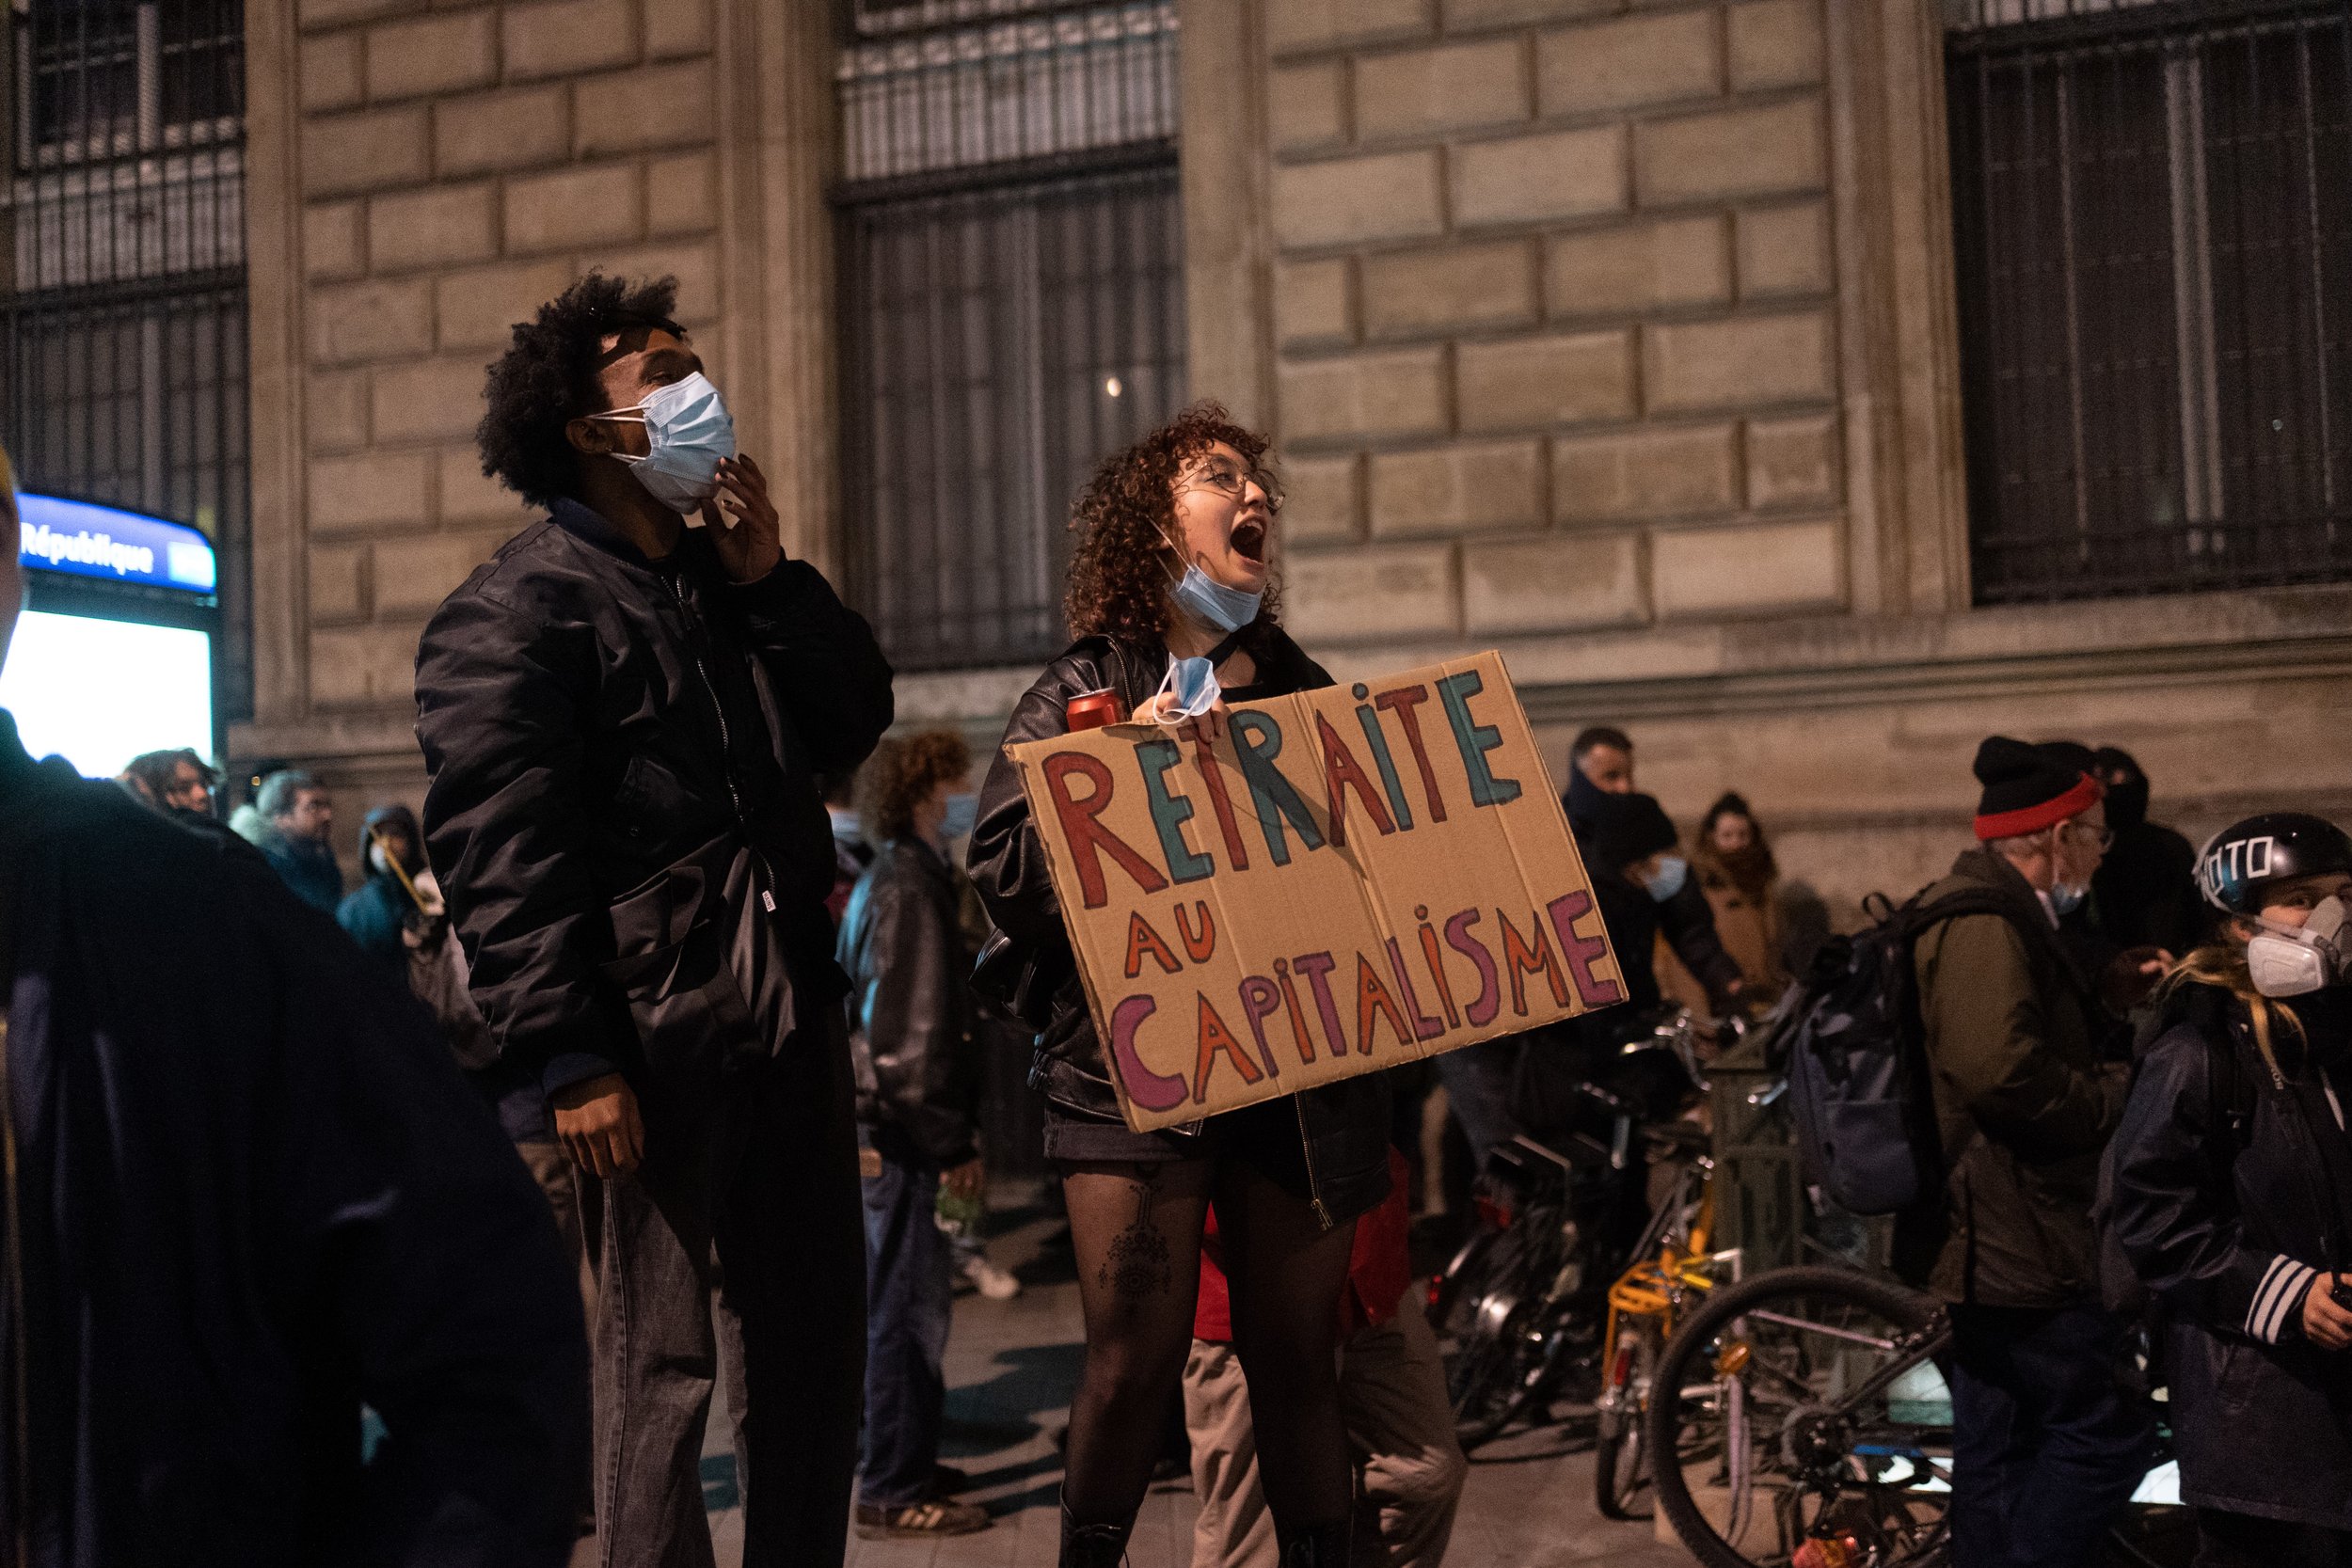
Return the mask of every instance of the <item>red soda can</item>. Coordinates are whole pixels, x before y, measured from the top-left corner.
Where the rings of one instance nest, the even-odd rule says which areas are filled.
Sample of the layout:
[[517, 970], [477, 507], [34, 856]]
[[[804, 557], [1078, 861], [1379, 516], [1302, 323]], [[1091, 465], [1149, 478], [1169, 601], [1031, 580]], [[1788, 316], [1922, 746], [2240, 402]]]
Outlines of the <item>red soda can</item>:
[[1067, 727], [1072, 732], [1103, 727], [1122, 722], [1127, 717], [1122, 701], [1117, 692], [1109, 689], [1102, 689], [1074, 695], [1066, 702], [1065, 712]]

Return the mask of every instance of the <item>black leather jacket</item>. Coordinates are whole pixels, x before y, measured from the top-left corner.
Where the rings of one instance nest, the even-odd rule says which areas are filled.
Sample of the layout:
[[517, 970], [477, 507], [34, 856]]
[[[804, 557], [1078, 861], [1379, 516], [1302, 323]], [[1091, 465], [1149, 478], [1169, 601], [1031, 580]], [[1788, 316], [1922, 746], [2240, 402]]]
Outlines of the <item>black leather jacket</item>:
[[958, 920], [959, 901], [951, 869], [933, 848], [916, 839], [886, 843], [861, 875], [850, 896], [835, 951], [850, 980], [850, 1026], [857, 1116], [863, 1126], [897, 1128], [924, 1158], [945, 1169], [974, 1157], [979, 1081], [968, 982], [972, 964]]
[[2328, 1091], [2352, 1108], [2352, 994], [2328, 990], [2292, 1002], [2318, 1051], [2304, 1049], [2290, 1027], [2274, 1021], [2272, 1040], [2282, 1072], [2277, 1079], [2254, 1044], [2247, 1005], [2220, 989], [2187, 983], [2170, 994], [2154, 1039], [2141, 1059], [2107, 1159], [2111, 1233], [2136, 1274], [2167, 1308], [2164, 1366], [2186, 1502], [2352, 1531], [2352, 1354], [2318, 1350], [2303, 1334], [2300, 1307], [2317, 1272], [2352, 1270], [2352, 1149]]
[[[845, 608], [813, 565], [790, 560], [753, 585], [730, 582], [702, 534], [690, 530], [670, 558], [650, 562], [593, 510], [567, 500], [509, 542], [445, 600], [423, 633], [417, 662], [418, 733], [430, 776], [422, 817], [428, 850], [471, 965], [471, 991], [509, 1057], [538, 1069], [547, 1091], [620, 1069], [643, 1068], [647, 1010], [700, 990], [702, 1024], [718, 1009], [741, 1024], [747, 999], [771, 1050], [814, 1005], [832, 1006], [844, 992], [824, 901], [832, 887], [835, 854], [816, 776], [855, 768], [892, 721], [891, 673], [863, 618]], [[733, 999], [708, 972], [729, 942], [741, 950], [757, 926], [787, 979]], [[613, 928], [627, 902], [628, 919], [654, 932], [647, 952], [624, 952]], [[670, 932], [676, 952], [660, 946], [658, 927], [691, 925]]]
[[[1120, 1115], [1052, 885], [1044, 847], [1036, 832], [1017, 772], [1000, 751], [984, 784], [966, 864], [993, 922], [1051, 989], [1050, 1015], [1038, 1037], [1030, 1083], [1055, 1101], [1082, 1114], [1116, 1120]], [[1293, 1096], [1306, 1148], [1309, 1176], [1327, 1224], [1338, 1224], [1375, 1208], [1387, 1193], [1388, 1085], [1376, 1072], [1342, 1081]], [[1068, 734], [1064, 706], [1072, 695], [1115, 689], [1132, 714], [1157, 690], [1169, 662], [1166, 648], [1099, 636], [1082, 639], [1051, 664], [1018, 703], [1004, 736], [1005, 745]], [[1259, 669], [1256, 684], [1225, 692], [1230, 701], [1245, 701], [1330, 686], [1332, 678], [1280, 630], [1267, 627], [1243, 642]]]

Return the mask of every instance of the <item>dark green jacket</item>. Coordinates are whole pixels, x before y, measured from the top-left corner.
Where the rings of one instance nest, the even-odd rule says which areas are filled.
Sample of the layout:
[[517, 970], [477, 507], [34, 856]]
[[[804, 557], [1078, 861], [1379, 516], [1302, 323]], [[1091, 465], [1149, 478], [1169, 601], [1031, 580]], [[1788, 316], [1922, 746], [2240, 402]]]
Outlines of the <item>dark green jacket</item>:
[[2018, 871], [1988, 850], [1961, 854], [1950, 876], [1929, 891], [1930, 901], [1967, 887], [1992, 887], [2013, 901], [2012, 914], [1966, 914], [1931, 927], [1916, 941], [1915, 960], [1947, 1178], [1942, 1212], [1909, 1216], [1898, 1231], [1898, 1267], [1947, 1301], [2017, 1307], [2065, 1306], [2097, 1299], [2096, 1247], [2091, 1214], [2099, 1157], [2119, 1120], [2123, 1079], [2102, 1064], [2101, 1044], [2111, 1022], [2058, 942], [2045, 909]]

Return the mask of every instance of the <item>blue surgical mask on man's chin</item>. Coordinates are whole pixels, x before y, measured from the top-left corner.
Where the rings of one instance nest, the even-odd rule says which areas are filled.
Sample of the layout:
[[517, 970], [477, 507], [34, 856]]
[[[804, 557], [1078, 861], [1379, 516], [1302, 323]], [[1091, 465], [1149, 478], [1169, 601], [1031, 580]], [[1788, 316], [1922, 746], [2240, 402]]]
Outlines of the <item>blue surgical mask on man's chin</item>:
[[2053, 913], [2062, 918], [2079, 908], [2087, 898], [2089, 890], [2086, 885], [2058, 882], [2053, 885], [2047, 895]]

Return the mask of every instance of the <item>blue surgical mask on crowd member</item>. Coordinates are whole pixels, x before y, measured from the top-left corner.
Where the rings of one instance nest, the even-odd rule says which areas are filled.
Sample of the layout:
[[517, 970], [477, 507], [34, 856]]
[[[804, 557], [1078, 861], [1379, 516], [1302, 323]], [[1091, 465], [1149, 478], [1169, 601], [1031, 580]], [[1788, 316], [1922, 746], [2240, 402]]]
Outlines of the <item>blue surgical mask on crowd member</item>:
[[2088, 895], [2088, 886], [2076, 884], [2054, 883], [2048, 894], [2051, 909], [2055, 914], [2061, 917], [2073, 912], [2082, 905]]
[[1209, 659], [1194, 657], [1172, 660], [1161, 685], [1161, 692], [1172, 693], [1175, 706], [1161, 716], [1162, 723], [1173, 723], [1206, 713], [1219, 698], [1221, 690]]
[[1686, 881], [1689, 866], [1686, 858], [1669, 855], [1658, 857], [1655, 868], [1642, 879], [1644, 887], [1655, 902], [1663, 903], [1673, 898], [1681, 891]]
[[946, 798], [941, 832], [944, 838], [952, 839], [966, 837], [976, 829], [977, 815], [977, 795], [970, 792], [959, 792]]
[[734, 422], [719, 391], [699, 371], [654, 391], [633, 408], [618, 410], [596, 417], [642, 423], [646, 431], [648, 451], [642, 457], [614, 452], [619, 460], [629, 465], [640, 483], [656, 500], [685, 516], [689, 526], [700, 526], [699, 506], [716, 491], [718, 466], [737, 453]]

